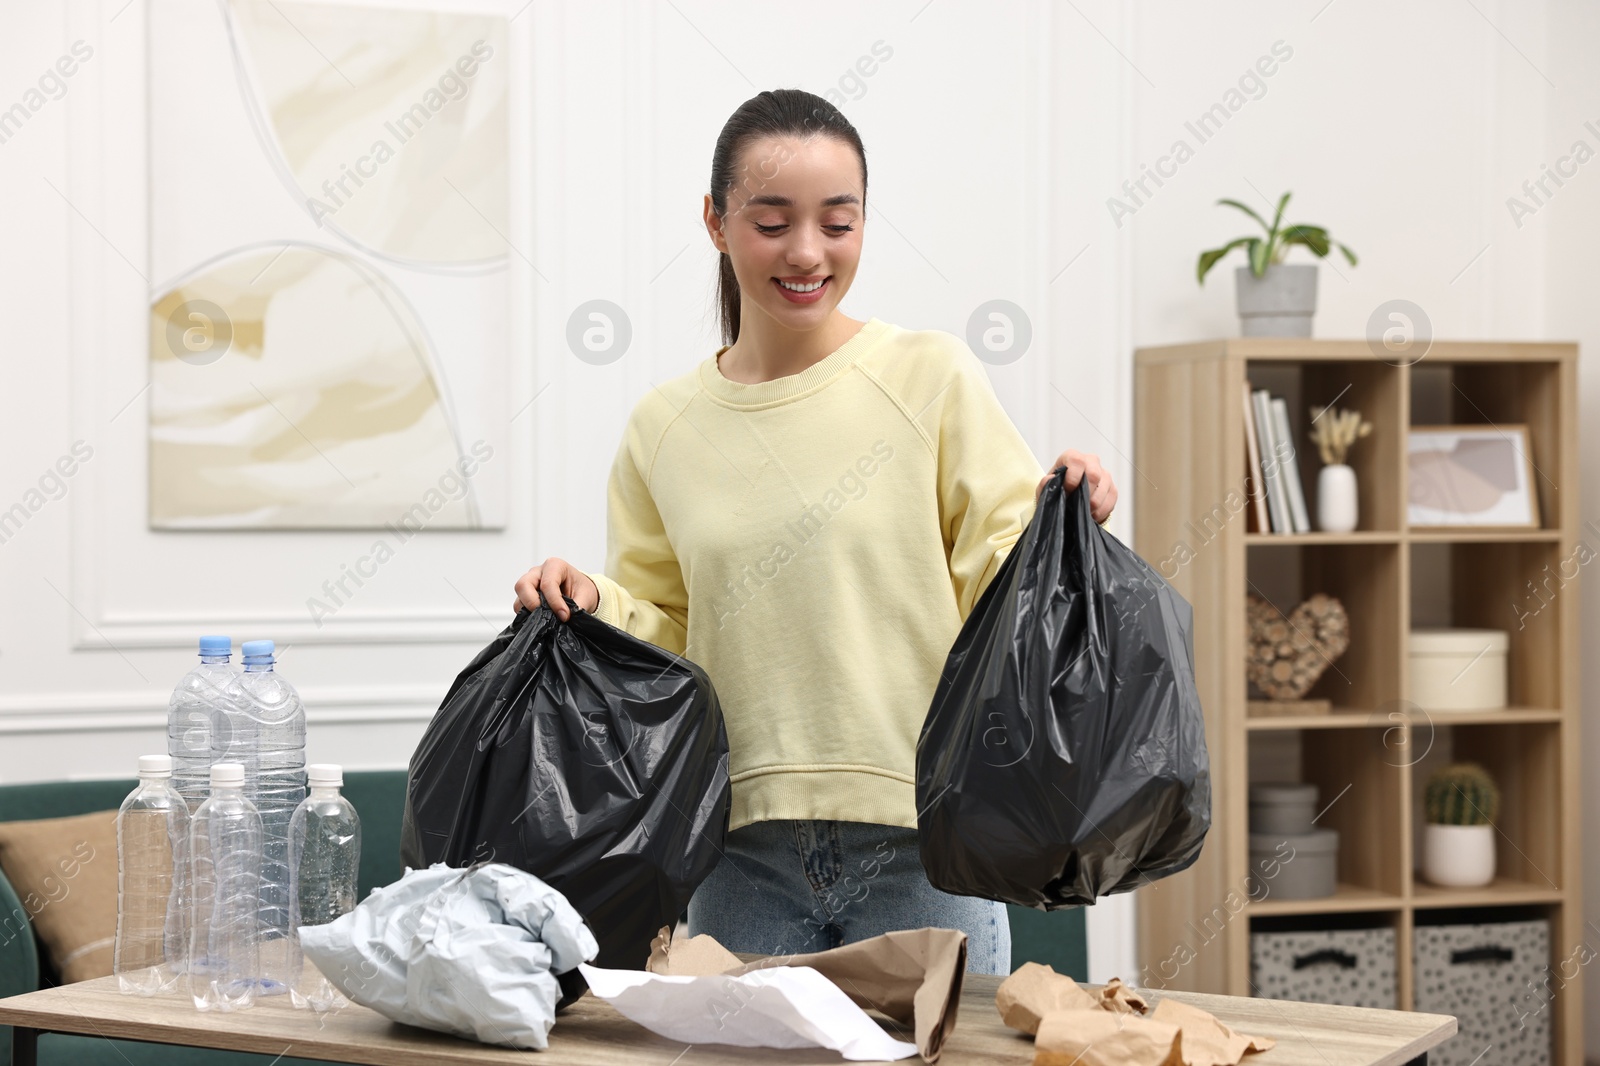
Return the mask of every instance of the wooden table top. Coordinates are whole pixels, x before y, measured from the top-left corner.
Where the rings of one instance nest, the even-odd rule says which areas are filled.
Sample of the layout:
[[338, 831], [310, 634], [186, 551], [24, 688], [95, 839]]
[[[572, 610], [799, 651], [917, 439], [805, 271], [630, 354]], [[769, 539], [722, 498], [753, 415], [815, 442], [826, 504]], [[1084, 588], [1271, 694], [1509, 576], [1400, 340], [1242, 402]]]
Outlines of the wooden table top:
[[[557, 1016], [548, 1051], [538, 1053], [491, 1046], [397, 1023], [354, 1003], [320, 1017], [292, 1007], [285, 995], [261, 999], [250, 1009], [224, 1014], [197, 1011], [186, 994], [146, 998], [120, 993], [112, 976], [0, 999], [0, 1023], [44, 1030], [384, 1066], [515, 1063], [519, 1066], [605, 1066], [622, 1063], [698, 1066], [703, 1063], [761, 1062], [836, 1066], [845, 1061], [835, 1052], [821, 1049], [792, 1051], [684, 1044], [654, 1035], [588, 994]], [[1244, 1057], [1249, 1066], [1401, 1066], [1456, 1033], [1454, 1016], [1141, 989], [1152, 1008], [1164, 995], [1200, 1007], [1242, 1032], [1276, 1038], [1275, 1049]], [[1032, 1063], [1033, 1040], [1002, 1025], [993, 1001], [999, 977], [968, 974], [964, 982], [957, 1024], [945, 1046], [940, 1066], [999, 1063]]]

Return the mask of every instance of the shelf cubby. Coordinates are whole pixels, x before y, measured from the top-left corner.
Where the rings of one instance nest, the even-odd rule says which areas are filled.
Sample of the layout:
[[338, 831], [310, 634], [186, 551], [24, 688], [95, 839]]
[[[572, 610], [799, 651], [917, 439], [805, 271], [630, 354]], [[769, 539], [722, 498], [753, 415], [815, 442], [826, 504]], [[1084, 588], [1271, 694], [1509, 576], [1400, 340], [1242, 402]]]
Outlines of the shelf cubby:
[[1452, 725], [1453, 758], [1480, 763], [1495, 778], [1502, 795], [1496, 826], [1496, 870], [1506, 879], [1559, 893], [1564, 873], [1561, 849], [1563, 810], [1561, 728], [1558, 722], [1523, 725]]
[[1317, 591], [1338, 598], [1351, 620], [1349, 646], [1342, 656], [1328, 664], [1305, 698], [1330, 700], [1336, 712], [1352, 708], [1365, 711], [1393, 698], [1400, 677], [1400, 552], [1398, 544], [1360, 542], [1340, 545], [1251, 543], [1248, 547], [1246, 589], [1270, 603], [1285, 617], [1291, 617], [1299, 603]]
[[[1365, 729], [1306, 729], [1292, 733], [1252, 733], [1249, 737], [1250, 781], [1302, 781], [1319, 786], [1315, 828], [1336, 830], [1339, 835], [1336, 875], [1343, 903], [1362, 902], [1358, 910], [1400, 905], [1406, 882], [1402, 833], [1397, 831], [1408, 798], [1402, 790], [1403, 781], [1384, 760], [1370, 757], [1383, 743], [1384, 728], [1369, 723]], [[1252, 911], [1305, 911], [1348, 909], [1329, 900], [1278, 901], [1269, 896], [1261, 903], [1252, 903]]]
[[1561, 525], [1557, 486], [1576, 481], [1576, 467], [1564, 478], [1568, 463], [1561, 443], [1564, 430], [1562, 384], [1569, 365], [1553, 351], [1547, 359], [1534, 352], [1527, 360], [1463, 359], [1428, 359], [1411, 369], [1410, 423], [1414, 425], [1526, 425], [1529, 433], [1533, 458], [1534, 478], [1542, 529], [1558, 530]]
[[1575, 596], [1576, 561], [1566, 566], [1559, 541], [1496, 541], [1430, 542], [1411, 544], [1410, 591], [1412, 625], [1496, 629], [1508, 632], [1507, 679], [1508, 706], [1560, 709], [1561, 611], [1554, 608], [1560, 598]]
[[1297, 469], [1304, 491], [1307, 509], [1315, 525], [1317, 481], [1320, 459], [1308, 436], [1312, 407], [1330, 404], [1342, 408], [1356, 408], [1374, 425], [1374, 432], [1361, 443], [1373, 446], [1352, 448], [1347, 461], [1356, 472], [1359, 513], [1364, 531], [1400, 530], [1403, 513], [1399, 482], [1389, 475], [1402, 460], [1398, 428], [1404, 424], [1402, 375], [1396, 367], [1369, 358], [1352, 360], [1298, 361], [1278, 359], [1255, 359], [1246, 364], [1246, 377], [1253, 389], [1266, 389], [1284, 398], [1296, 434], [1294, 442]]

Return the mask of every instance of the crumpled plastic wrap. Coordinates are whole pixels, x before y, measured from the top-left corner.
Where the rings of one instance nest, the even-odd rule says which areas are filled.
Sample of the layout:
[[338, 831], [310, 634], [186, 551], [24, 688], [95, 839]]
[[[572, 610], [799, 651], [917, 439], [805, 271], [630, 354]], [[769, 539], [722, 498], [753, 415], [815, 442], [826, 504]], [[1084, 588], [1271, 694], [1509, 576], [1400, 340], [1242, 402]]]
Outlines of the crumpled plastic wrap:
[[436, 863], [425, 869], [409, 869], [396, 883], [375, 890], [351, 911], [328, 924], [300, 928], [300, 941], [306, 957], [351, 1000], [401, 1023], [442, 1031], [486, 1043], [526, 1049], [546, 1049], [562, 990], [556, 977], [597, 956], [596, 938], [564, 896], [534, 876], [504, 863], [481, 864], [461, 869]]

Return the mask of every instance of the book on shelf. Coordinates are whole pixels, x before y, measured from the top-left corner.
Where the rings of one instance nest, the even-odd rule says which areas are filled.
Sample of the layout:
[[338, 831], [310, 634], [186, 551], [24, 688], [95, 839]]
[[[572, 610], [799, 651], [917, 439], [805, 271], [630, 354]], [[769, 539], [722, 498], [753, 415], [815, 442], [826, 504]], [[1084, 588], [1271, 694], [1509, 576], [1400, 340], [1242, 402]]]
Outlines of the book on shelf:
[[1256, 531], [1265, 533], [1271, 530], [1261, 466], [1261, 450], [1259, 446], [1250, 382], [1246, 380], [1243, 387], [1243, 407], [1247, 454], [1247, 479], [1246, 486], [1255, 519]]
[[1280, 467], [1288, 501], [1293, 532], [1298, 533], [1312, 532], [1299, 472], [1290, 420], [1285, 399], [1277, 397], [1271, 399], [1275, 439]]
[[1293, 527], [1282, 476], [1277, 460], [1276, 436], [1270, 408], [1270, 394], [1265, 388], [1252, 392], [1252, 403], [1259, 444], [1262, 485], [1266, 495], [1270, 521], [1269, 533], [1292, 533]]

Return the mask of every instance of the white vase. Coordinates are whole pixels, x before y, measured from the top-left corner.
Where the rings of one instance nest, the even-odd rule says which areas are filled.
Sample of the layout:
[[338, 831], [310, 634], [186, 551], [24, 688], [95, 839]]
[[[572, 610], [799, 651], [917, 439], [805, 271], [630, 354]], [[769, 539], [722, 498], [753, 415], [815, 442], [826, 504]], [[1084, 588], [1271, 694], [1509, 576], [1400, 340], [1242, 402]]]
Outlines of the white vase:
[[1480, 887], [1493, 882], [1496, 867], [1495, 830], [1492, 825], [1450, 825], [1428, 824], [1424, 828], [1423, 855], [1423, 876], [1430, 883], [1446, 887]]
[[1317, 515], [1319, 528], [1324, 532], [1343, 533], [1353, 531], [1357, 527], [1358, 511], [1357, 483], [1354, 470], [1346, 464], [1330, 464], [1322, 467], [1318, 475], [1317, 496]]

